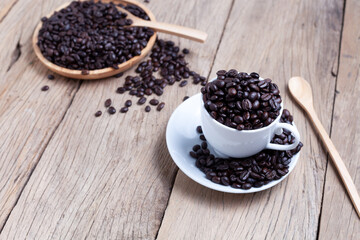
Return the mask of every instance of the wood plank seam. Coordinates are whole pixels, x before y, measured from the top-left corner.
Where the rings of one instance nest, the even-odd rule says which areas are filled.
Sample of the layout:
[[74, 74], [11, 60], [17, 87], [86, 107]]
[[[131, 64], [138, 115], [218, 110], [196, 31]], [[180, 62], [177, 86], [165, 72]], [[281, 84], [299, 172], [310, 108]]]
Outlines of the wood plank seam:
[[59, 126], [60, 126], [66, 115], [69, 109], [72, 104], [75, 97], [80, 88], [82, 81], [80, 81], [76, 90], [61, 119], [54, 129], [49, 138], [33, 167], [30, 171], [30, 173], [23, 186], [11, 210], [8, 214], [3, 224], [0, 229], [0, 235], [6, 224], [8, 219], [16, 205], [17, 205], [18, 201], [22, 194], [33, 173], [37, 166], [40, 161], [40, 160], [48, 145], [52, 139]]
[[[341, 56], [341, 50], [342, 40], [344, 25], [345, 16], [346, 4], [346, 0], [343, 1], [342, 18], [342, 23], [340, 32], [339, 41], [338, 56], [336, 73], [333, 72], [333, 68], [331, 73], [335, 78], [335, 88], [333, 100], [331, 117], [330, 124], [329, 136], [331, 138], [333, 126], [334, 114], [335, 104], [337, 92], [337, 86]], [[320, 226], [323, 208], [325, 189], [326, 180], [329, 164], [330, 157], [328, 152], [326, 158], [326, 163], [324, 172], [325, 172], [324, 176], [324, 180], [322, 190], [322, 194], [320, 208], [320, 212], [318, 220], [317, 232], [317, 236], [316, 239], [319, 239], [320, 231]]]
[[219, 48], [221, 44], [226, 27], [228, 23], [228, 21], [230, 17], [234, 4], [234, 1], [236, 0], [232, 0], [229, 11], [227, 17], [225, 21], [225, 23], [220, 36], [220, 41], [218, 43], [214, 57], [210, 67], [209, 72], [207, 78], [208, 80], [209, 78], [211, 73], [214, 65], [217, 54], [219, 50]]
[[[221, 44], [224, 33], [233, 8], [234, 2], [236, 0], [232, 0], [230, 6], [222, 31], [217, 46], [214, 56], [211, 63], [207, 77], [208, 80], [211, 74], [218, 51]], [[171, 195], [175, 182], [176, 178], [178, 175], [178, 173], [179, 169], [178, 169], [174, 176], [172, 180], [171, 186], [170, 193], [168, 196], [167, 202], [161, 219], [158, 229], [155, 236], [155, 239], [157, 239], [162, 223], [164, 219], [165, 213], [168, 207], [169, 202]]]

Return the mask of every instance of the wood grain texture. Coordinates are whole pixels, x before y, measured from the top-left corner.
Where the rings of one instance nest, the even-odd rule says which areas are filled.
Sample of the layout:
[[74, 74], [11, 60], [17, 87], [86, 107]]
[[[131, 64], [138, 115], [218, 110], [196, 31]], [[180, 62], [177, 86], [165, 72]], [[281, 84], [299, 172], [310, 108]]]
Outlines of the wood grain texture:
[[207, 189], [197, 184], [179, 171], [157, 239], [316, 239], [321, 204], [326, 156], [311, 127], [300, 109], [296, 107], [285, 90], [288, 79], [292, 76], [300, 75], [309, 80], [314, 89], [314, 102], [319, 103], [315, 107], [327, 131], [330, 127], [332, 108], [335, 86], [335, 79], [330, 72], [336, 70], [342, 20], [342, 1], [335, 0], [329, 1], [253, 1], [237, 0], [234, 5], [210, 76], [214, 77], [217, 70], [235, 68], [246, 72], [257, 71], [264, 77], [270, 77], [279, 85], [284, 102], [284, 106], [292, 112], [305, 146], [302, 151], [297, 167], [285, 181], [271, 189], [260, 193], [241, 195], [225, 194]]
[[[58, 77], [53, 82], [47, 79], [48, 72], [37, 60], [32, 51], [31, 38], [33, 29], [37, 23], [33, 20], [40, 18], [41, 12], [37, 6], [41, 5], [41, 1], [31, 1], [20, 0], [13, 8], [0, 24], [0, 47], [1, 51], [0, 60], [0, 124], [1, 128], [0, 133], [1, 137], [0, 148], [0, 229], [2, 229], [5, 221], [18, 198], [32, 171], [36, 165], [48, 142], [64, 115], [77, 89], [79, 83]], [[41, 91], [42, 85], [49, 85], [51, 89], [47, 92]], [[44, 8], [52, 6], [44, 4]]]
[[[173, 86], [168, 88], [160, 100], [167, 103], [161, 114], [153, 109], [148, 115], [144, 111], [144, 105], [140, 107], [134, 103], [127, 114], [117, 114], [110, 116], [105, 112], [99, 119], [93, 116], [98, 109], [104, 110], [104, 101], [111, 96], [117, 111], [127, 99], [137, 100], [127, 95], [115, 94], [115, 90], [123, 83], [125, 77], [121, 78], [99, 81], [83, 82], [64, 118], [47, 147], [0, 235], [0, 239], [132, 239], [154, 239], [164, 213], [177, 169], [168, 154], [165, 141], [165, 127], [171, 113], [182, 100], [185, 95], [191, 95], [199, 91], [200, 86], [189, 85], [183, 88]], [[207, 31], [211, 40], [205, 45], [172, 37], [182, 47], [190, 48], [189, 60], [191, 68], [202, 74], [207, 74], [212, 64], [225, 22], [231, 6], [231, 1], [167, 1], [153, 0], [148, 6], [159, 20], [196, 28]], [[188, 14], [169, 14], [169, 10], [181, 9]], [[217, 18], [210, 29], [208, 23]], [[33, 19], [34, 24], [39, 19]]]
[[0, 24], [2, 20], [6, 17], [9, 12], [18, 1], [19, 0], [2, 0], [0, 3]]
[[[359, 124], [360, 112], [359, 100], [360, 90], [360, 76], [359, 72], [360, 66], [360, 29], [353, 24], [360, 22], [360, 1], [347, 0], [346, 4], [339, 68], [337, 84], [336, 88], [338, 92], [335, 99], [333, 123], [331, 137], [347, 167], [353, 179], [358, 191], [360, 191], [360, 163], [359, 159], [360, 153], [360, 128]], [[360, 231], [360, 221], [340, 179], [334, 170], [334, 166], [330, 163], [327, 170], [322, 211], [321, 216], [319, 239], [359, 239]]]

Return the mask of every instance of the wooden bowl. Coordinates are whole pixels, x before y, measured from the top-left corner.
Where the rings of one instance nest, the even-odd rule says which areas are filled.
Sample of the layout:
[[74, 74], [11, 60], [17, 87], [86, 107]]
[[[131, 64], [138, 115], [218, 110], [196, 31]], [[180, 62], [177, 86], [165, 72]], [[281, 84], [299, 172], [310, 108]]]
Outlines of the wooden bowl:
[[[42, 54], [37, 44], [38, 40], [38, 33], [42, 26], [42, 22], [40, 22], [35, 29], [33, 36], [33, 47], [36, 55], [43, 64], [49, 69], [54, 72], [58, 74], [69, 78], [89, 80], [98, 79], [109, 77], [115, 75], [128, 69], [140, 62], [149, 52], [151, 50], [155, 43], [157, 35], [156, 32], [150, 38], [145, 48], [143, 48], [140, 55], [132, 58], [125, 62], [118, 65], [119, 69], [115, 69], [110, 67], [101, 69], [93, 70], [89, 70], [89, 74], [85, 75], [81, 73], [83, 70], [74, 70], [62, 67], [55, 64], [46, 59]], [[119, 1], [103, 0], [104, 3], [113, 2], [116, 4], [121, 3], [125, 5], [127, 4], [136, 5], [144, 10], [149, 17], [151, 21], [156, 21], [155, 17], [151, 11], [146, 7], [142, 4], [134, 1]], [[68, 6], [71, 3], [67, 3], [62, 5], [54, 11], [58, 11]], [[54, 12], [48, 14], [47, 17], [50, 17]]]

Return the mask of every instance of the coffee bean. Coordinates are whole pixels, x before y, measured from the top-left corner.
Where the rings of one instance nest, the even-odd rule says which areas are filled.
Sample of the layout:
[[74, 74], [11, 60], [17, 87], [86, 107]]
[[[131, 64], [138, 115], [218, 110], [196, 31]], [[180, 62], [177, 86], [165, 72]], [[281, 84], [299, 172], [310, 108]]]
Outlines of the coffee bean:
[[90, 71], [88, 70], [82, 70], [81, 73], [83, 75], [89, 75], [90, 73]]
[[97, 111], [95, 114], [95, 117], [98, 117], [102, 115], [102, 112], [101, 111]]
[[128, 107], [132, 106], [132, 101], [130, 100], [128, 100], [125, 102], [125, 106]]
[[202, 128], [201, 126], [197, 126], [196, 131], [198, 132], [196, 133], [202, 134], [203, 133]]
[[106, 108], [110, 107], [112, 103], [112, 100], [111, 99], [107, 99], [104, 104]]
[[206, 141], [206, 139], [204, 135], [200, 135], [199, 139], [200, 137], [200, 140], [205, 141]]
[[118, 88], [117, 88], [116, 92], [120, 94], [122, 94], [126, 91], [124, 87], [120, 87]]
[[50, 74], [49, 74], [47, 78], [50, 80], [54, 80], [55, 79], [54, 75]]
[[127, 107], [122, 107], [120, 110], [121, 113], [125, 113], [128, 112], [129, 108]]
[[42, 91], [48, 91], [49, 90], [49, 86], [46, 85], [42, 87], [41, 90]]
[[146, 102], [146, 98], [145, 97], [141, 97], [138, 101], [138, 103], [137, 101], [138, 105], [141, 105], [145, 103]]
[[189, 54], [190, 51], [186, 48], [185, 48], [182, 50], [183, 54]]
[[115, 75], [114, 76], [115, 78], [119, 78], [123, 76], [123, 72], [121, 72]]
[[156, 99], [153, 99], [149, 101], [150, 104], [154, 106], [158, 105], [159, 103], [160, 102]]
[[183, 101], [187, 100], [189, 97], [190, 96], [185, 96], [183, 99]]
[[111, 114], [115, 114], [116, 113], [116, 109], [115, 108], [111, 106], [111, 107], [108, 108], [108, 113]]
[[160, 111], [164, 108], [165, 104], [166, 103], [162, 102], [157, 106], [156, 110], [157, 108], [157, 111]]
[[185, 80], [184, 80], [180, 82], [179, 86], [182, 87], [186, 86], [188, 82]]
[[150, 112], [151, 111], [151, 107], [150, 106], [146, 106], [145, 108], [145, 112]]

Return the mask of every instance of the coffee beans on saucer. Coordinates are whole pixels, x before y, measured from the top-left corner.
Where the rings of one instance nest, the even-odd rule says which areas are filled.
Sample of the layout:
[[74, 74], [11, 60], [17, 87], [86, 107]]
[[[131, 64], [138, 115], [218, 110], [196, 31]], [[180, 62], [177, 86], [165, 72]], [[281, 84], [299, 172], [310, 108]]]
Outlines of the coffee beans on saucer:
[[[149, 28], [135, 27], [125, 27], [131, 25], [132, 21], [126, 18], [127, 14], [122, 12], [117, 9], [114, 3], [107, 3], [88, 1], [73, 1], [69, 6], [55, 13], [51, 16], [42, 18], [43, 23], [38, 35], [38, 45], [44, 57], [48, 60], [57, 65], [65, 68], [82, 70], [82, 74], [88, 74], [89, 70], [100, 69], [108, 67], [118, 68], [118, 64], [125, 62], [130, 59], [141, 54], [141, 50], [147, 45], [149, 39], [155, 32]], [[133, 7], [130, 7], [129, 11], [137, 11], [137, 16], [144, 17], [144, 13]], [[149, 18], [145, 15], [147, 20]]]
[[[279, 179], [286, 175], [289, 171], [289, 165], [293, 156], [299, 152], [304, 144], [300, 143], [295, 149], [288, 151], [264, 150], [253, 156], [246, 158], [230, 158], [228, 159], [218, 158], [209, 151], [208, 144], [202, 134], [200, 138], [203, 142], [194, 146], [190, 152], [190, 156], [196, 159], [195, 165], [206, 174], [206, 178], [215, 183], [223, 185], [246, 190], [253, 187], [257, 188]], [[289, 131], [283, 129], [283, 133], [280, 135], [276, 135], [271, 141], [283, 145], [294, 143], [294, 138]], [[291, 123], [293, 119], [288, 110], [284, 109], [280, 121], [283, 122]], [[203, 131], [199, 125], [196, 130], [200, 135]]]
[[228, 71], [223, 70], [217, 71], [217, 79], [208, 83], [201, 90], [203, 97], [204, 105], [210, 116], [219, 122], [229, 127], [239, 130], [249, 130], [261, 128], [269, 125], [279, 116], [281, 107], [282, 100], [280, 96], [280, 92], [277, 85], [269, 78], [262, 80], [259, 79], [259, 74], [253, 72], [249, 74], [232, 69]]

